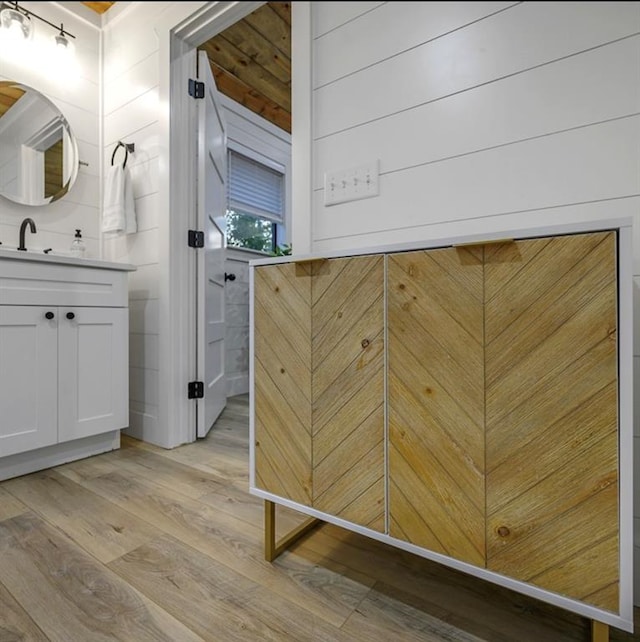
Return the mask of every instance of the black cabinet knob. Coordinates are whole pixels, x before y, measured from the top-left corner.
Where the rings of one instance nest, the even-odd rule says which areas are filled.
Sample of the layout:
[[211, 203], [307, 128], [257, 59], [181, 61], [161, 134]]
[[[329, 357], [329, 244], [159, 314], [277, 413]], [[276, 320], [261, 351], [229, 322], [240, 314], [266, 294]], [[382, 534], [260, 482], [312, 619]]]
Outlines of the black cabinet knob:
[[75, 314], [72, 312], [67, 312], [66, 314], [66, 318], [70, 320], [73, 320], [75, 318]]
[[49, 311], [45, 313], [45, 318], [49, 320], [53, 319], [55, 315], [54, 314], [53, 312]]
[[232, 273], [227, 273], [225, 272], [224, 278], [225, 282], [228, 281], [233, 281], [236, 279], [236, 275]]

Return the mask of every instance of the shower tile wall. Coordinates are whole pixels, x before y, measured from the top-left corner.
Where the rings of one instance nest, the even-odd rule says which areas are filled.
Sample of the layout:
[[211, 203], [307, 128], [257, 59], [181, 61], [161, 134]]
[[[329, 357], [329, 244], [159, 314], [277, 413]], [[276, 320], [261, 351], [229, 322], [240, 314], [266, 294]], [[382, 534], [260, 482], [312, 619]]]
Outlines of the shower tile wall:
[[227, 382], [227, 396], [233, 396], [247, 393], [249, 389], [249, 291], [248, 262], [253, 256], [246, 256], [239, 252], [228, 249], [225, 264], [225, 271], [236, 275], [235, 281], [227, 281], [225, 288], [225, 318], [226, 322], [225, 343], [225, 366]]

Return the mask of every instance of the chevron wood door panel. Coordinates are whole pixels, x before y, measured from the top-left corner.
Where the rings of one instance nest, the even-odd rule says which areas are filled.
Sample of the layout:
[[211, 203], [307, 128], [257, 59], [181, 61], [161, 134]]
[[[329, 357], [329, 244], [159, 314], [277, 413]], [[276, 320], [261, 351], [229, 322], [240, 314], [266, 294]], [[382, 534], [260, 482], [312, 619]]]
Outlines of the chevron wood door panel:
[[379, 531], [384, 531], [385, 520], [384, 443], [384, 257], [379, 255], [325, 260], [313, 263], [312, 298], [312, 365], [313, 501], [314, 508]]
[[311, 264], [287, 263], [257, 267], [254, 272], [254, 330], [255, 468], [256, 486], [279, 496], [310, 506], [312, 502], [312, 489], [311, 380]]
[[483, 252], [481, 248], [453, 248], [392, 254], [388, 258], [388, 285], [389, 501], [390, 535], [472, 564], [485, 565], [484, 357], [483, 298]]
[[616, 237], [613, 231], [514, 242], [497, 247], [485, 258], [486, 416], [487, 567], [491, 570], [617, 613], [618, 609], [618, 506], [617, 355], [616, 336], [617, 314]]

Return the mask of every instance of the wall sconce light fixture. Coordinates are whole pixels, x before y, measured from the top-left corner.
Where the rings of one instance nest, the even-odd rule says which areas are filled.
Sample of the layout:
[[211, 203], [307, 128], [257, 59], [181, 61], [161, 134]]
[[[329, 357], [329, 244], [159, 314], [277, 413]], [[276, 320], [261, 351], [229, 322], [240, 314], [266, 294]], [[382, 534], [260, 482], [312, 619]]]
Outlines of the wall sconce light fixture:
[[72, 40], [70, 40], [68, 36], [72, 36], [63, 30], [63, 23], [60, 27], [60, 32], [54, 36], [54, 40], [57, 51], [63, 52], [63, 54], [68, 56], [72, 54], [75, 50], [75, 46]]
[[8, 38], [12, 40], [26, 40], [31, 38], [33, 32], [32, 23], [27, 13], [19, 10], [16, 1], [16, 8], [12, 8], [4, 3], [0, 9], [0, 35]]
[[75, 36], [64, 29], [64, 24], [58, 26], [43, 18], [32, 11], [20, 6], [17, 1], [10, 3], [5, 1], [0, 3], [0, 38], [8, 37], [13, 40], [27, 40], [31, 38], [33, 33], [33, 27], [31, 18], [35, 18], [54, 28], [58, 33], [53, 37], [56, 47], [69, 53], [73, 53], [74, 47], [73, 43], [69, 38], [75, 38]]

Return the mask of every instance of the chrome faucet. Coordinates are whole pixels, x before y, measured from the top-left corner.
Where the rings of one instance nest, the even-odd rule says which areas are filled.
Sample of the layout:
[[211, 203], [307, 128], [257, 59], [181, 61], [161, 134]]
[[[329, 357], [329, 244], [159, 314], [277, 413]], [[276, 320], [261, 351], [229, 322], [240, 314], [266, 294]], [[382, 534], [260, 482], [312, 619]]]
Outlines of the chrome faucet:
[[25, 218], [22, 223], [20, 229], [20, 244], [17, 250], [26, 251], [25, 240], [25, 235], [27, 223], [29, 226], [31, 234], [36, 234], [36, 226], [34, 222], [31, 218]]

